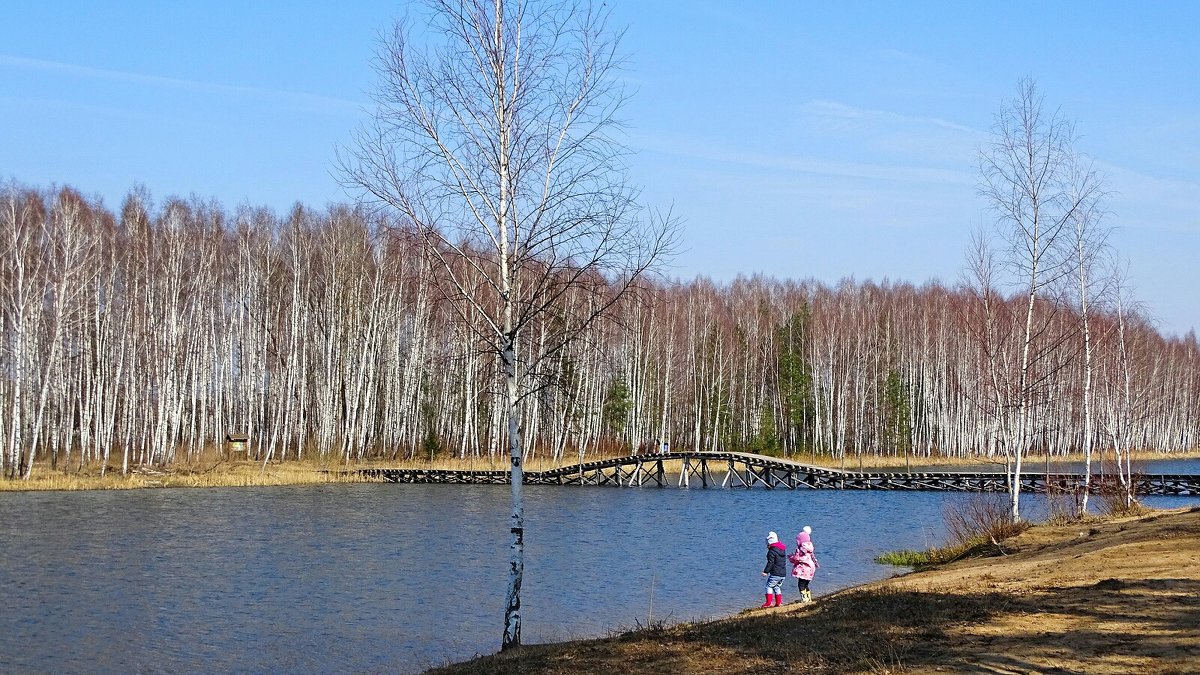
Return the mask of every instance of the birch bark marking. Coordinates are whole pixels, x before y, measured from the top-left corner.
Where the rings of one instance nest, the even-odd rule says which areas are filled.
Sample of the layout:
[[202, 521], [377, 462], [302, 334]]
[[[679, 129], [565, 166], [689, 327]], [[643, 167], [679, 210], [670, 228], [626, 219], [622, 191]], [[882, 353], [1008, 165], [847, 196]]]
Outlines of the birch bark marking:
[[511, 468], [510, 475], [511, 494], [509, 579], [506, 593], [502, 649], [521, 644], [520, 592], [523, 581], [524, 559], [524, 541], [522, 444], [518, 426], [517, 329], [514, 324], [513, 288], [509, 257], [510, 253], [512, 205], [510, 167], [512, 111], [507, 87], [503, 1], [494, 0], [493, 58], [490, 63], [495, 83], [494, 112], [497, 125], [497, 177], [499, 200], [496, 221], [499, 236], [498, 269], [502, 307], [502, 357], [505, 380], [506, 407]]

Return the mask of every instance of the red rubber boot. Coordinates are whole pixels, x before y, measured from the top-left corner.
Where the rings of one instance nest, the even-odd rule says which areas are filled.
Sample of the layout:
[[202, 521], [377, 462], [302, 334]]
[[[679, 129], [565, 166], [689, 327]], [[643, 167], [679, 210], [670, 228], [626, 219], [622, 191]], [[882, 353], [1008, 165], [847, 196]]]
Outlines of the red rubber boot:
[[759, 608], [767, 608], [773, 606], [774, 598], [773, 594], [769, 593], [765, 595], [765, 602]]
[[782, 596], [781, 594], [774, 594], [774, 606], [779, 607], [783, 605]]

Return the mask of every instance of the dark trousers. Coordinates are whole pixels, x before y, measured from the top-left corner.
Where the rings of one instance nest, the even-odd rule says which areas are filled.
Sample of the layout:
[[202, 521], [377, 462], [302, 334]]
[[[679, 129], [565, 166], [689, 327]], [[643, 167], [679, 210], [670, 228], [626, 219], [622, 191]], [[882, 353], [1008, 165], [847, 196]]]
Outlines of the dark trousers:
[[802, 593], [808, 589], [810, 581], [806, 579], [798, 578], [798, 591]]

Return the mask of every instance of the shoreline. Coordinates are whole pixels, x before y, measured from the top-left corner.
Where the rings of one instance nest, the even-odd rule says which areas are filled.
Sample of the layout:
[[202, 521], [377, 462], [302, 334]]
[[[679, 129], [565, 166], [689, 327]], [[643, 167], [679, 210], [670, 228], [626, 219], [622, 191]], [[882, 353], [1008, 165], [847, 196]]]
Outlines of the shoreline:
[[[339, 460], [274, 460], [266, 464], [256, 460], [232, 460], [214, 457], [194, 464], [181, 463], [165, 467], [135, 467], [125, 476], [111, 466], [102, 477], [99, 465], [65, 470], [37, 464], [29, 480], [0, 478], [0, 491], [50, 491], [147, 489], [174, 487], [247, 487], [337, 483], [358, 483], [375, 481], [343, 472], [379, 467], [463, 470], [505, 470], [509, 464], [490, 458], [380, 461], [371, 460], [349, 465]], [[983, 457], [937, 458], [933, 461], [896, 465], [893, 457], [871, 457], [862, 463], [862, 471], [932, 472], [969, 466], [994, 465], [1002, 471], [1005, 462]], [[1154, 460], [1181, 460], [1200, 459], [1200, 449], [1179, 453], [1134, 452], [1133, 464]], [[526, 463], [527, 472], [577, 465], [577, 461], [556, 462], [538, 458]], [[1045, 456], [1025, 457], [1026, 473], [1035, 473], [1046, 464]], [[1082, 462], [1082, 455], [1050, 458], [1051, 466]], [[841, 463], [819, 456], [816, 466], [841, 469]], [[846, 470], [859, 471], [859, 461], [846, 462]], [[803, 463], [811, 463], [811, 458], [800, 455], [790, 459]]]
[[618, 669], [627, 673], [761, 672], [765, 669], [820, 673], [867, 672], [1191, 672], [1200, 656], [1200, 614], [1193, 609], [1200, 590], [1200, 506], [1112, 520], [1036, 526], [1003, 543], [1003, 550], [990, 557], [970, 558], [840, 590], [806, 605], [795, 603], [772, 609], [747, 609], [727, 618], [700, 622], [650, 626], [611, 637], [527, 646], [428, 671], [445, 675], [481, 675], [485, 673], [570, 673]]

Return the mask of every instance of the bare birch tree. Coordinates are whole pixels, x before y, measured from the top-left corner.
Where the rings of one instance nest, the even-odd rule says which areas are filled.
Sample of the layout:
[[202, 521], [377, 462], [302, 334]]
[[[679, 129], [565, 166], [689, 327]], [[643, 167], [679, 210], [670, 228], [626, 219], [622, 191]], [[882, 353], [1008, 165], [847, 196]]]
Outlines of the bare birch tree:
[[34, 457], [23, 459], [28, 411], [28, 374], [31, 369], [30, 344], [33, 340], [35, 317], [39, 315], [38, 302], [43, 295], [40, 280], [44, 261], [37, 251], [38, 238], [45, 218], [45, 205], [38, 194], [6, 185], [3, 194], [3, 219], [0, 224], [0, 289], [0, 311], [3, 317], [5, 361], [11, 382], [5, 407], [8, 424], [4, 455], [5, 474], [13, 478], [25, 476], [25, 460], [31, 465]]
[[[553, 363], [560, 350], [604, 313], [672, 248], [675, 231], [669, 218], [650, 218], [637, 207], [637, 192], [627, 181], [616, 115], [625, 97], [617, 82], [619, 40], [606, 29], [606, 11], [584, 4], [522, 0], [428, 0], [429, 14], [411, 23], [399, 22], [379, 47], [376, 66], [380, 79], [373, 122], [363, 128], [342, 164], [348, 184], [393, 213], [401, 225], [415, 233], [443, 273], [436, 275], [443, 296], [466, 325], [482, 328], [479, 345], [499, 357], [503, 375], [512, 489], [511, 554], [502, 650], [520, 644], [524, 540], [521, 399], [535, 389], [540, 365]], [[564, 312], [562, 305], [574, 291], [603, 288], [604, 294], [583, 313]], [[533, 328], [547, 328], [534, 349], [521, 339]], [[593, 284], [594, 276], [616, 284]]]
[[[1101, 224], [1102, 212], [1098, 205], [1103, 196], [1102, 191], [1097, 187], [1094, 197], [1083, 204], [1073, 215], [1070, 242], [1070, 259], [1077, 302], [1083, 354], [1081, 399], [1083, 418], [1082, 448], [1084, 456], [1084, 480], [1079, 513], [1080, 517], [1086, 516], [1091, 485], [1091, 475], [1094, 439], [1093, 388], [1094, 368], [1094, 343], [1092, 315], [1095, 303], [1102, 298], [1107, 275], [1097, 273], [1103, 266], [1110, 230]], [[1086, 188], [1099, 183], [1091, 169], [1078, 162], [1075, 166], [1072, 184]]]
[[1112, 440], [1119, 486], [1124, 508], [1131, 508], [1135, 500], [1135, 485], [1133, 472], [1132, 457], [1136, 442], [1135, 424], [1143, 419], [1149, 406], [1142, 393], [1143, 386], [1135, 386], [1135, 373], [1144, 376], [1136, 378], [1139, 383], [1145, 381], [1144, 373], [1139, 372], [1137, 348], [1135, 328], [1140, 320], [1140, 304], [1131, 297], [1129, 265], [1114, 256], [1109, 260], [1114, 290], [1113, 304], [1117, 322], [1115, 339], [1111, 352], [1109, 373], [1105, 380], [1105, 387], [1108, 391], [1105, 397], [1105, 427]]
[[1034, 433], [1037, 414], [1047, 398], [1046, 387], [1055, 359], [1049, 358], [1061, 343], [1062, 336], [1054, 331], [1053, 315], [1058, 308], [1059, 285], [1072, 271], [1069, 261], [1072, 225], [1081, 211], [1091, 209], [1100, 192], [1094, 173], [1076, 171], [1075, 127], [1057, 111], [1048, 111], [1034, 81], [1025, 78], [1018, 85], [1016, 96], [997, 115], [992, 139], [979, 153], [980, 191], [995, 215], [997, 232], [1007, 245], [1001, 256], [1011, 283], [1022, 293], [1024, 307], [1011, 405], [1014, 415], [1006, 435], [1005, 450], [1011, 454], [1010, 491], [1013, 520], [1019, 520], [1020, 477], [1023, 454]]
[[37, 386], [31, 437], [28, 443], [29, 460], [24, 469], [23, 478], [29, 479], [40, 440], [52, 382], [52, 371], [58, 365], [68, 324], [73, 320], [78, 298], [84, 286], [79, 283], [81, 277], [95, 274], [95, 267], [91, 259], [95, 238], [90, 232], [95, 226], [95, 217], [82, 197], [64, 188], [55, 198], [49, 214], [44, 223], [42, 255], [46, 278], [45, 289], [41, 302], [47, 323], [45, 344], [36, 356]]

